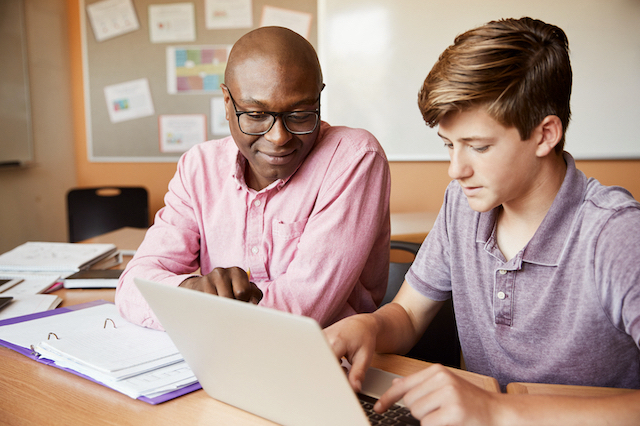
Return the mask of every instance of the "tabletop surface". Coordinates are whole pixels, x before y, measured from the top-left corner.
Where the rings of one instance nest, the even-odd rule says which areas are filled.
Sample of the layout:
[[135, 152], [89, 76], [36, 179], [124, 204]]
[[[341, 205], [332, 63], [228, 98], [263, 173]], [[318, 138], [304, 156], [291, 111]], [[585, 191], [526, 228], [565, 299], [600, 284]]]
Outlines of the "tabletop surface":
[[[39, 363], [7, 348], [0, 347], [0, 424], [34, 424], [61, 425], [66, 424], [119, 425], [189, 425], [208, 424], [231, 425], [274, 425], [269, 421], [210, 398], [202, 389], [158, 405], [153, 405], [133, 399], [113, 390], [65, 371]], [[599, 395], [625, 392], [629, 390], [536, 384], [519, 383], [509, 385], [508, 392], [515, 393], [574, 395]], [[428, 367], [430, 363], [397, 355], [376, 354], [371, 366], [404, 376], [417, 372]], [[115, 294], [113, 289], [61, 289], [53, 292], [63, 299], [62, 307], [100, 299], [113, 302]], [[89, 240], [85, 242], [109, 242], [128, 250], [134, 250], [144, 237], [144, 230], [126, 228]], [[449, 369], [485, 390], [499, 392], [499, 387], [495, 379], [459, 369]], [[127, 256], [125, 262], [131, 259]]]

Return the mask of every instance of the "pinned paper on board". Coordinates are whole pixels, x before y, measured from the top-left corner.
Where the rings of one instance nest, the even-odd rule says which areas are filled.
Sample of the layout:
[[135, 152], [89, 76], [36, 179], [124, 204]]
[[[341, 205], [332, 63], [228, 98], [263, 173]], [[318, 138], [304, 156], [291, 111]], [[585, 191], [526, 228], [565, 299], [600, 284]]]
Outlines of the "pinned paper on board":
[[312, 20], [312, 14], [293, 10], [264, 5], [260, 27], [269, 26], [279, 26], [291, 29], [307, 39], [309, 38]]
[[143, 78], [118, 84], [107, 86], [104, 89], [105, 98], [110, 119], [112, 123], [115, 123], [124, 121], [154, 115], [154, 108], [150, 92], [148, 79]]
[[175, 4], [153, 5], [148, 5], [150, 41], [154, 43], [181, 42], [196, 41], [195, 8], [194, 3], [173, 3]]
[[124, 34], [134, 31], [139, 29], [139, 23], [133, 5], [132, 0], [104, 0], [88, 5], [86, 9], [96, 40], [99, 42]]
[[159, 125], [160, 147], [160, 152], [184, 152], [196, 145], [206, 140], [206, 116], [203, 114], [165, 114], [159, 116]]
[[228, 136], [230, 133], [229, 123], [226, 118], [225, 111], [224, 102], [224, 98], [221, 96], [216, 96], [211, 98], [211, 133], [215, 136], [221, 137], [224, 136]]
[[224, 73], [231, 48], [231, 45], [214, 45], [210, 46], [199, 46], [167, 47], [166, 52], [167, 74], [167, 90], [169, 94], [186, 94], [221, 93], [220, 84], [224, 82]]
[[252, 0], [205, 0], [205, 25], [207, 29], [222, 29], [245, 28], [249, 28], [253, 26], [253, 7]]

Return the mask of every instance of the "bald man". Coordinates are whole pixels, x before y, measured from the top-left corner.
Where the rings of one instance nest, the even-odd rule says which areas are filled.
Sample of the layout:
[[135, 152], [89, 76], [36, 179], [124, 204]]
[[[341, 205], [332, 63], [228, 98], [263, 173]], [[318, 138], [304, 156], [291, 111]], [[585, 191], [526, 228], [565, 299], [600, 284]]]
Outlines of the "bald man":
[[315, 50], [303, 37], [285, 28], [263, 27], [246, 34], [234, 46], [230, 54], [222, 90], [231, 137], [203, 143], [183, 154], [165, 197], [165, 207], [159, 211], [141, 246], [121, 277], [116, 293], [116, 303], [122, 315], [130, 321], [150, 328], [163, 329], [134, 284], [133, 277], [139, 277], [175, 286], [180, 286], [312, 317], [324, 327], [353, 314], [374, 311], [384, 296], [388, 274], [390, 226], [389, 217], [390, 174], [385, 154], [376, 139], [365, 130], [331, 126], [320, 119], [320, 98], [325, 84]]

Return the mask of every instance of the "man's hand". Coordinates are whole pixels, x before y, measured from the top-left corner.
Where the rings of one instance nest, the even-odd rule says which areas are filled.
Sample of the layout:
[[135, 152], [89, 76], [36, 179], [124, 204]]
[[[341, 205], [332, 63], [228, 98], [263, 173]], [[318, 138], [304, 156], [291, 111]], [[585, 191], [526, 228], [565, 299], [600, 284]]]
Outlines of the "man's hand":
[[352, 364], [348, 378], [353, 389], [357, 392], [361, 391], [366, 372], [370, 365], [376, 345], [376, 333], [375, 319], [373, 319], [371, 314], [361, 314], [346, 318], [330, 326], [324, 330], [326, 337], [338, 359], [345, 357]]
[[249, 274], [242, 269], [237, 267], [229, 268], [216, 268], [208, 274], [200, 277], [195, 277], [189, 278], [181, 283], [180, 286], [204, 292], [251, 303], [256, 304], [262, 299], [263, 295], [262, 291], [253, 283], [249, 279]]
[[494, 416], [498, 413], [500, 395], [486, 391], [461, 378], [438, 363], [422, 371], [400, 379], [395, 379], [392, 386], [382, 395], [374, 407], [377, 412], [384, 412], [392, 405], [403, 398], [412, 415], [424, 424], [436, 426], [441, 425], [492, 425], [496, 424]]

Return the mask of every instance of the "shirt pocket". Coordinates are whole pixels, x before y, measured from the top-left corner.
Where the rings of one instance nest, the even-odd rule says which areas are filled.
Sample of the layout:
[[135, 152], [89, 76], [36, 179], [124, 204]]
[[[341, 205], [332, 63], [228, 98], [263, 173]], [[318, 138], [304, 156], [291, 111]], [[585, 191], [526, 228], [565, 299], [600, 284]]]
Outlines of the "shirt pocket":
[[290, 223], [285, 223], [280, 220], [274, 220], [272, 223], [272, 240], [271, 255], [269, 261], [269, 271], [270, 279], [274, 280], [287, 272], [289, 266], [296, 256], [298, 250], [299, 240], [305, 229], [307, 219]]
[[280, 220], [274, 220], [273, 227], [273, 232], [274, 240], [278, 240], [282, 242], [286, 242], [293, 239], [297, 239], [301, 236], [304, 231], [308, 219], [304, 219], [299, 221], [288, 223], [286, 223]]

